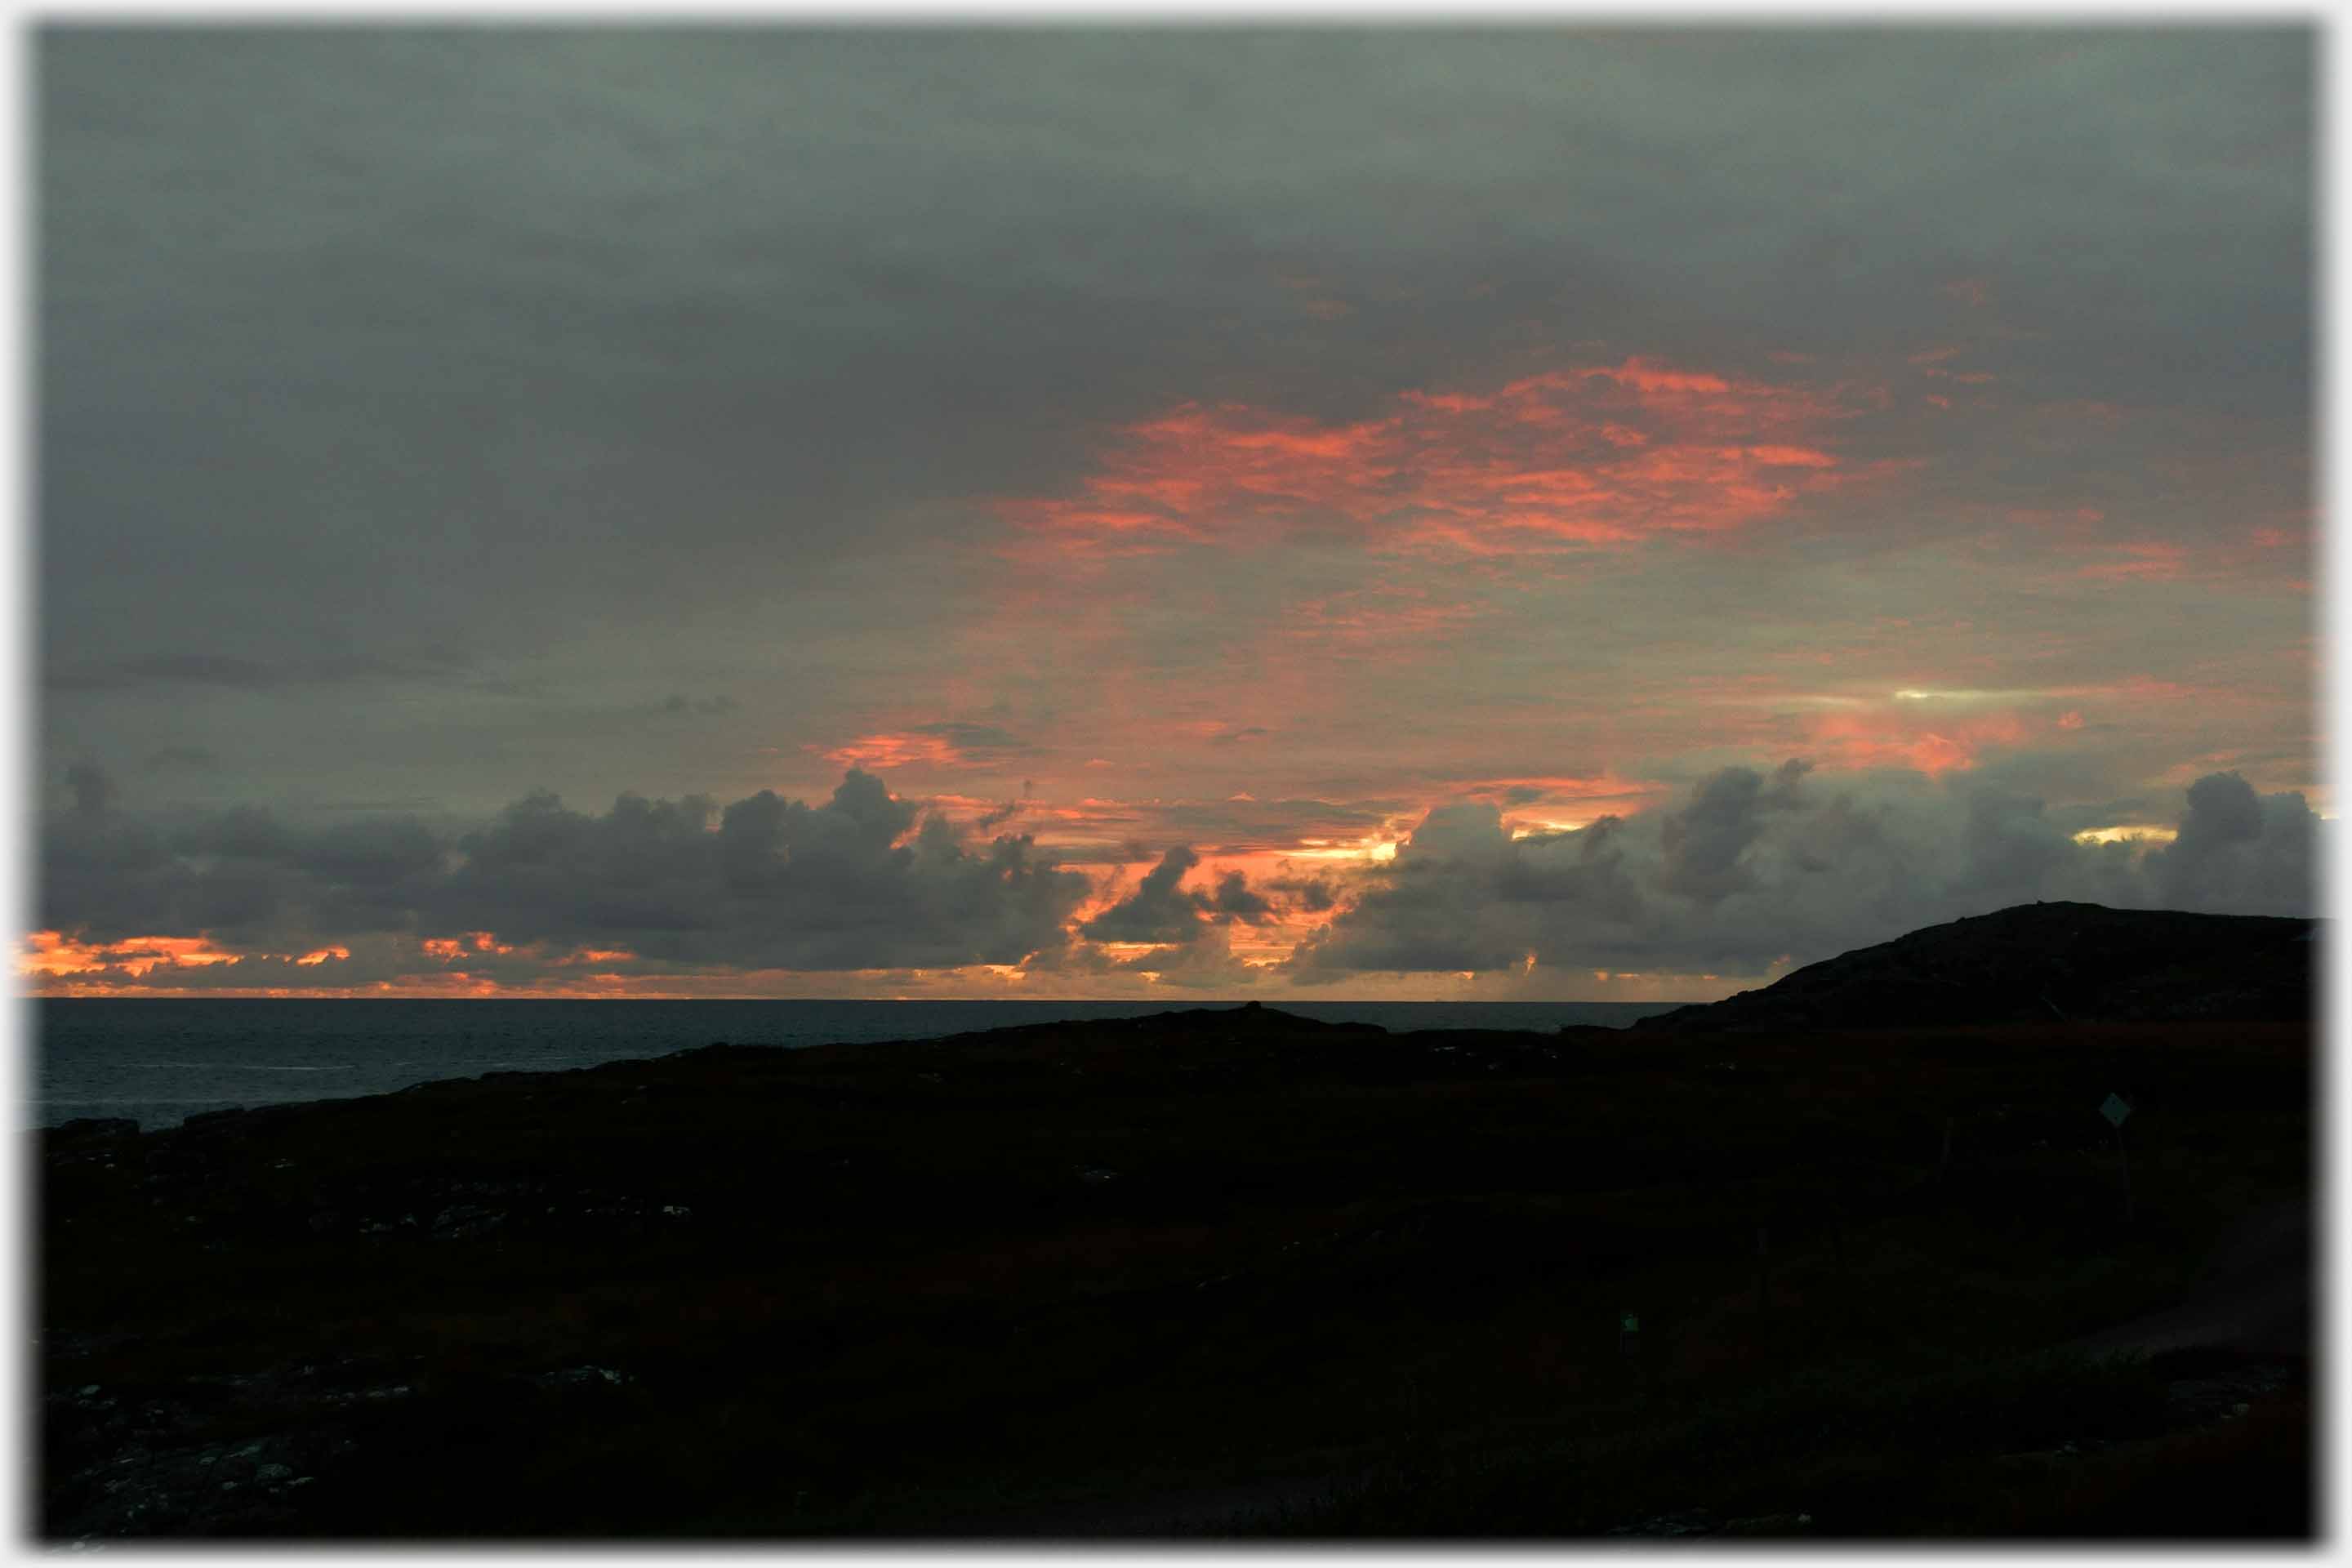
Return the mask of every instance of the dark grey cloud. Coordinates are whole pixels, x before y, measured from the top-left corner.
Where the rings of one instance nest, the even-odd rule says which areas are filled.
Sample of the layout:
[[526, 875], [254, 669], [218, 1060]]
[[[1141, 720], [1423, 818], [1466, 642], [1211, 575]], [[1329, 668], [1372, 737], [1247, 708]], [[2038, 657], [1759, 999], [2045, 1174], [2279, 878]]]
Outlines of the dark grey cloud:
[[2204, 776], [2190, 786], [2176, 840], [2148, 856], [2150, 875], [2165, 901], [2181, 907], [2221, 907], [2253, 913], [2258, 906], [2300, 903], [2306, 909], [2315, 901], [2317, 819], [2298, 795], [2260, 795], [2241, 774], [2230, 773]]
[[1199, 858], [1191, 847], [1180, 846], [1168, 849], [1155, 867], [1142, 878], [1135, 891], [1078, 927], [1081, 935], [1098, 942], [1181, 943], [1195, 939], [1207, 925], [1202, 911], [1202, 895], [1181, 888], [1184, 876], [1199, 863]]
[[1288, 896], [1299, 910], [1310, 912], [1322, 912], [1334, 907], [1339, 897], [1339, 885], [1329, 877], [1309, 876], [1284, 876], [1265, 879], [1261, 886], [1270, 890]]
[[1698, 780], [1685, 803], [1622, 821], [1609, 816], [1581, 830], [1511, 839], [1491, 805], [1433, 809], [1387, 867], [1365, 875], [1356, 896], [1320, 934], [1302, 943], [1288, 966], [1299, 980], [1330, 980], [1359, 971], [1493, 970], [1535, 962], [1558, 968], [1753, 976], [1782, 960], [1802, 963], [1927, 925], [2038, 899], [2231, 913], [2310, 915], [2315, 909], [2318, 820], [2298, 793], [2260, 795], [2236, 773], [2210, 774], [2190, 785], [2171, 845], [2078, 842], [2037, 798], [1956, 778], [1937, 785], [1916, 774], [1862, 775], [1829, 784], [1788, 763], [1769, 774], [1737, 766]]
[[626, 948], [652, 961], [746, 967], [825, 970], [1013, 963], [1063, 939], [1063, 923], [1088, 890], [1085, 877], [1045, 864], [1025, 834], [970, 844], [946, 819], [892, 795], [877, 777], [852, 768], [828, 802], [814, 807], [763, 791], [719, 809], [705, 796], [662, 802], [625, 795], [601, 817], [572, 811], [545, 794], [515, 804], [488, 827], [460, 841], [464, 862], [450, 877], [434, 910], [445, 927], [480, 926], [513, 942]]
[[[492, 931], [499, 945], [531, 950], [509, 967], [524, 979], [576, 950], [628, 951], [656, 967], [831, 970], [1013, 963], [1064, 940], [1064, 923], [1089, 889], [1086, 877], [1047, 864], [1025, 835], [976, 842], [853, 768], [829, 800], [814, 807], [763, 791], [720, 808], [707, 796], [671, 801], [625, 795], [602, 816], [576, 812], [544, 792], [514, 803], [488, 826], [450, 841], [418, 819], [394, 816], [304, 828], [268, 810], [250, 807], [153, 824], [110, 806], [101, 786], [44, 823], [40, 922], [79, 942], [106, 944], [140, 937], [205, 935], [223, 946], [294, 955], [380, 933], [398, 933], [413, 943]], [[326, 984], [341, 970], [306, 971], [309, 984]]]
[[1753, 876], [1742, 858], [1763, 831], [1765, 812], [1794, 807], [1797, 781], [1811, 767], [1809, 761], [1792, 760], [1777, 770], [1769, 784], [1763, 777], [1746, 768], [1727, 768], [1701, 782], [1687, 807], [1665, 815], [1660, 826], [1664, 858], [1660, 880], [1663, 889], [1706, 904], [1753, 886]]
[[1207, 895], [1206, 908], [1217, 914], [1254, 923], [1262, 923], [1273, 918], [1276, 910], [1272, 902], [1248, 887], [1245, 875], [1238, 870], [1228, 870], [1219, 878], [1213, 892]]
[[315, 828], [294, 826], [270, 808], [243, 807], [152, 820], [116, 807], [112, 785], [96, 767], [77, 770], [74, 805], [43, 822], [37, 910], [39, 925], [84, 941], [106, 944], [138, 937], [207, 935], [224, 945], [261, 945], [275, 951], [306, 952], [338, 935], [410, 929], [419, 908], [435, 897], [448, 860], [445, 845], [426, 824], [411, 817], [372, 817]]
[[1145, 942], [1173, 945], [1193, 942], [1219, 925], [1237, 921], [1260, 925], [1278, 918], [1276, 903], [1249, 887], [1244, 872], [1228, 869], [1207, 889], [1183, 888], [1183, 878], [1202, 862], [1198, 854], [1188, 845], [1170, 848], [1131, 892], [1076, 928], [1080, 936], [1098, 942]]

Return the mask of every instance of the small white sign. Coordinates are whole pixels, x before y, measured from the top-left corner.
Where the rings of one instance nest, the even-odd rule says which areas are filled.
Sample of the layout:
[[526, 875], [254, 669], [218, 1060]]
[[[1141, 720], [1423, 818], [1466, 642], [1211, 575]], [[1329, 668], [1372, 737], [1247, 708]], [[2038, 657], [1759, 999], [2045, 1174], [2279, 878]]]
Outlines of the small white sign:
[[2131, 1111], [2131, 1107], [2117, 1095], [2111, 1093], [2101, 1108], [2102, 1114], [2115, 1126], [2119, 1128]]

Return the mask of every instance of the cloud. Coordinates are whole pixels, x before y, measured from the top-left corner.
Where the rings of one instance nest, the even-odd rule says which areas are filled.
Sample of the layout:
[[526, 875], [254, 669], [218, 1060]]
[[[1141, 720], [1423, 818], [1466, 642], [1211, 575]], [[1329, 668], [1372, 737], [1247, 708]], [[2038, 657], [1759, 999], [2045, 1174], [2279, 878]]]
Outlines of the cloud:
[[1217, 914], [1257, 923], [1271, 919], [1275, 911], [1272, 902], [1247, 887], [1245, 875], [1240, 870], [1228, 870], [1219, 878], [1213, 893], [1207, 896], [1206, 907]]
[[1179, 846], [1166, 851], [1156, 867], [1143, 877], [1136, 890], [1078, 927], [1080, 934], [1095, 941], [1179, 944], [1194, 940], [1205, 927], [1202, 895], [1181, 889], [1182, 878], [1200, 862], [1192, 847]]
[[2188, 807], [2173, 842], [2148, 854], [2149, 868], [2160, 894], [2169, 904], [2233, 912], [2282, 912], [2309, 905], [2315, 895], [2317, 820], [2299, 794], [2260, 796], [2244, 778], [2233, 772], [2200, 777], [2187, 792]]
[[1178, 800], [1160, 805], [1155, 816], [1169, 830], [1189, 836], [1195, 844], [1214, 845], [1214, 852], [1234, 853], [1290, 849], [1303, 843], [1355, 840], [1381, 828], [1389, 815], [1379, 804], [1342, 803], [1313, 798], [1255, 799], [1230, 798], [1216, 801]]
[[1245, 874], [1234, 868], [1223, 872], [1210, 889], [1185, 889], [1181, 881], [1202, 860], [1191, 846], [1178, 846], [1166, 851], [1133, 890], [1077, 927], [1078, 935], [1097, 942], [1182, 945], [1198, 940], [1215, 927], [1237, 921], [1252, 924], [1271, 922], [1279, 916], [1275, 903], [1249, 887]]
[[1740, 858], [1763, 831], [1765, 811], [1794, 807], [1797, 781], [1812, 766], [1809, 761], [1791, 760], [1778, 769], [1769, 783], [1748, 768], [1727, 768], [1701, 783], [1686, 808], [1665, 815], [1660, 826], [1664, 857], [1659, 884], [1665, 889], [1707, 904], [1754, 885], [1753, 874]]
[[2233, 913], [2309, 915], [2314, 910], [2318, 822], [2298, 793], [2260, 795], [2237, 773], [2208, 774], [2190, 786], [2172, 844], [2076, 839], [2070, 814], [2050, 814], [2039, 798], [1999, 786], [1892, 772], [1822, 782], [1795, 759], [1768, 773], [1733, 765], [1697, 780], [1681, 805], [1572, 831], [1510, 838], [1492, 805], [1454, 805], [1431, 810], [1388, 865], [1357, 872], [1355, 893], [1324, 930], [1303, 940], [1285, 968], [1304, 984], [1369, 971], [1490, 970], [1532, 963], [1559, 968], [1751, 976], [1886, 940], [1912, 929], [2039, 899]]
[[1334, 908], [1339, 898], [1339, 888], [1330, 877], [1304, 876], [1286, 876], [1265, 879], [1261, 885], [1273, 891], [1288, 895], [1297, 909], [1310, 912], [1323, 912]]
[[1255, 549], [1297, 532], [1340, 529], [1351, 541], [1441, 546], [1481, 555], [1571, 545], [1625, 544], [1659, 532], [1711, 533], [1743, 528], [1876, 470], [1836, 455], [1835, 424], [1857, 412], [1841, 390], [1691, 369], [1631, 355], [1619, 363], [1569, 364], [1485, 390], [1405, 391], [1381, 416], [1339, 424], [1241, 404], [1185, 404], [1125, 428], [1071, 496], [1007, 500], [1001, 512], [1049, 552], [1131, 554], [1207, 542]]
[[624, 795], [602, 817], [568, 811], [551, 795], [530, 797], [460, 844], [466, 862], [449, 879], [440, 908], [444, 928], [478, 925], [509, 940], [623, 945], [650, 960], [782, 969], [855, 969], [1013, 963], [1060, 940], [1063, 923], [1089, 889], [1085, 877], [1042, 863], [1025, 834], [971, 845], [943, 816], [923, 817], [872, 774], [852, 768], [826, 804], [814, 807], [763, 791], [719, 809], [705, 796], [668, 803]]
[[919, 723], [903, 731], [871, 733], [831, 748], [808, 747], [836, 765], [857, 768], [889, 768], [911, 766], [953, 769], [1000, 764], [1037, 754], [1038, 748], [996, 725], [950, 721]]
[[109, 944], [142, 937], [205, 937], [231, 945], [308, 952], [333, 936], [405, 928], [436, 891], [447, 858], [434, 831], [414, 817], [373, 817], [317, 829], [295, 827], [273, 812], [249, 806], [152, 821], [117, 809], [102, 773], [79, 771], [73, 805], [43, 823], [37, 910], [41, 926], [80, 941]]
[[[814, 807], [763, 791], [721, 807], [705, 795], [658, 801], [625, 794], [603, 815], [581, 814], [545, 792], [512, 803], [487, 826], [448, 842], [416, 818], [385, 817], [303, 829], [268, 811], [246, 807], [159, 825], [126, 816], [95, 788], [45, 823], [40, 923], [65, 943], [103, 947], [134, 940], [196, 938], [257, 956], [307, 953], [379, 933], [404, 942], [417, 974], [465, 966], [523, 978], [583, 953], [624, 953], [637, 968], [829, 970], [1012, 963], [1064, 941], [1065, 925], [1090, 889], [1084, 875], [1053, 867], [1026, 835], [972, 841], [938, 814], [924, 816], [872, 775], [852, 769], [827, 801]], [[304, 965], [303, 983], [328, 985], [352, 970]], [[371, 963], [393, 962], [380, 943]]]

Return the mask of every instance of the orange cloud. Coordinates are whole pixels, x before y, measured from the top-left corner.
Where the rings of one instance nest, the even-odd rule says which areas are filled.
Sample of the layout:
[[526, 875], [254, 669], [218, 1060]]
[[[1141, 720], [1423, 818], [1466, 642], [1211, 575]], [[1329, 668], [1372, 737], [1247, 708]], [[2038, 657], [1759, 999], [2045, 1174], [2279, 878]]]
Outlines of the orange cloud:
[[840, 768], [858, 767], [872, 771], [911, 765], [923, 765], [951, 768], [971, 765], [971, 762], [944, 736], [900, 733], [878, 733], [864, 736], [828, 750], [813, 743], [805, 748]]
[[[18, 958], [19, 975], [68, 976], [78, 973], [109, 968], [141, 976], [158, 966], [200, 966], [230, 962], [240, 955], [219, 948], [204, 937], [146, 936], [98, 944], [80, 942], [51, 929], [29, 933]], [[315, 962], [327, 955], [320, 952], [299, 962]]]
[[494, 933], [486, 930], [464, 933], [463, 941], [452, 939], [425, 939], [421, 943], [422, 950], [429, 955], [446, 962], [454, 962], [476, 952], [498, 955], [509, 955], [518, 951], [514, 946], [498, 942]]
[[1836, 709], [1814, 715], [1808, 724], [1808, 747], [1822, 766], [1835, 768], [1906, 767], [1933, 776], [1976, 767], [1984, 747], [2016, 744], [2026, 739], [2026, 724], [2016, 713], [1998, 711], [1967, 715], [1937, 714], [1931, 723], [1907, 722], [1899, 708], [1867, 710]]
[[1572, 808], [1552, 816], [1567, 815], [1585, 823], [1604, 815], [1629, 816], [1643, 808], [1656, 797], [1671, 793], [1671, 786], [1664, 783], [1631, 780], [1606, 772], [1591, 775], [1533, 775], [1463, 781], [1456, 786], [1460, 794], [1474, 798], [1496, 800], [1499, 805], [1511, 796], [1527, 805]]
[[1882, 466], [1850, 467], [1832, 448], [1831, 427], [1854, 411], [1823, 390], [1679, 367], [1640, 357], [1523, 377], [1487, 394], [1438, 388], [1402, 393], [1383, 416], [1339, 425], [1244, 404], [1187, 404], [1120, 430], [1097, 468], [1064, 496], [1005, 499], [997, 509], [1023, 535], [1013, 554], [1050, 558], [1147, 552], [1193, 543], [1261, 545], [1293, 531], [1344, 528], [1359, 542], [1396, 547], [1441, 547], [1475, 554], [1633, 542], [1657, 534], [1722, 532], [1768, 518]]
[[2076, 575], [2094, 578], [2151, 581], [2179, 581], [2187, 575], [2189, 552], [2185, 546], [2169, 542], [2148, 542], [2119, 544], [2107, 547], [2111, 552], [2120, 552], [2125, 559], [2095, 563], [2080, 568]]

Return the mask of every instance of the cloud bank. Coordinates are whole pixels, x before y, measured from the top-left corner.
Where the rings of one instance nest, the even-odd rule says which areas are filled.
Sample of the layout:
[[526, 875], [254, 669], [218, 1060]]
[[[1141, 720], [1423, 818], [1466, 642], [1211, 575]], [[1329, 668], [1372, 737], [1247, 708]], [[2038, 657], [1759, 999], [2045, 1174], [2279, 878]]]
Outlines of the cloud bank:
[[1322, 931], [1301, 942], [1286, 968], [1300, 983], [1330, 983], [1370, 971], [1486, 971], [1531, 967], [1751, 976], [1890, 939], [1914, 929], [2039, 899], [2246, 914], [2308, 915], [2315, 912], [2318, 820], [2298, 793], [2261, 795], [2237, 773], [2210, 773], [2189, 786], [2175, 838], [2080, 839], [2036, 797], [1998, 788], [1892, 772], [1847, 775], [1832, 784], [1795, 759], [1769, 773], [1727, 766], [1698, 781], [1678, 805], [1629, 818], [1607, 816], [1579, 830], [1512, 837], [1494, 804], [1459, 804], [1431, 810], [1387, 866], [1359, 873], [1363, 888]]
[[[762, 791], [722, 807], [703, 795], [671, 802], [625, 795], [601, 816], [574, 811], [546, 792], [513, 803], [484, 827], [446, 842], [417, 819], [394, 817], [303, 830], [264, 810], [242, 809], [155, 826], [117, 810], [95, 769], [75, 774], [70, 804], [47, 822], [38, 907], [43, 928], [81, 949], [131, 945], [110, 967], [141, 963], [155, 937], [202, 938], [212, 950], [288, 957], [388, 936], [421, 957], [414, 970], [514, 974], [587, 963], [606, 973], [715, 969], [818, 971], [1012, 963], [1064, 940], [1064, 924], [1090, 889], [1086, 876], [1054, 867], [1024, 834], [978, 840], [853, 768], [825, 803], [814, 806]], [[351, 984], [375, 981], [397, 952], [377, 942], [378, 963], [333, 956], [256, 984]]]
[[2063, 806], [1982, 778], [1891, 770], [1824, 775], [1801, 757], [1769, 768], [1722, 766], [1663, 806], [1564, 830], [1530, 830], [1494, 799], [1457, 800], [1426, 809], [1387, 862], [1255, 859], [1247, 871], [1182, 843], [1161, 851], [1132, 883], [1113, 865], [1098, 885], [1026, 834], [994, 833], [1003, 807], [959, 822], [854, 768], [818, 805], [761, 791], [730, 803], [624, 795], [599, 815], [534, 792], [468, 832], [393, 815], [310, 827], [253, 806], [150, 820], [125, 809], [104, 772], [85, 764], [68, 769], [43, 828], [40, 927], [23, 962], [45, 984], [71, 989], [518, 989], [763, 976], [923, 970], [1028, 977], [1030, 994], [1105, 984], [1234, 990], [1324, 987], [1379, 974], [1512, 974], [1546, 994], [1573, 996], [1611, 974], [1681, 978], [1701, 992], [1958, 918], [2041, 899], [2260, 915], [2314, 913], [2320, 822], [2298, 793], [2259, 794], [2239, 773], [2210, 773], [2187, 786], [2170, 836], [2108, 827], [2153, 816], [2139, 800]]

